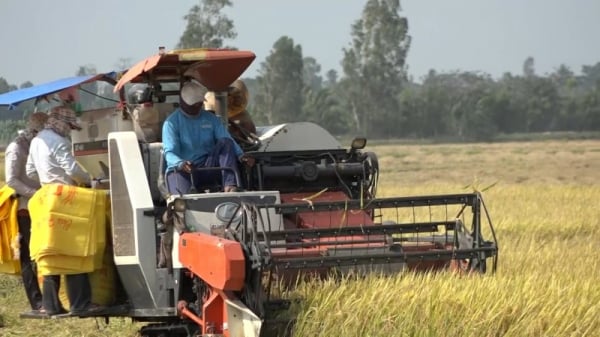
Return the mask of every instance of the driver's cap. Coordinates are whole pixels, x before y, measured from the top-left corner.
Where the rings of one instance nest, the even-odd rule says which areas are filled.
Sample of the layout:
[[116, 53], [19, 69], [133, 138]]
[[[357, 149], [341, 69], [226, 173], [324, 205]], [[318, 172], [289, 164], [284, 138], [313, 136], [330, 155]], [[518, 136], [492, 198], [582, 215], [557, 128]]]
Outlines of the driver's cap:
[[184, 83], [182, 87], [180, 93], [181, 99], [188, 105], [193, 105], [203, 101], [204, 99], [204, 88], [199, 83], [192, 81]]

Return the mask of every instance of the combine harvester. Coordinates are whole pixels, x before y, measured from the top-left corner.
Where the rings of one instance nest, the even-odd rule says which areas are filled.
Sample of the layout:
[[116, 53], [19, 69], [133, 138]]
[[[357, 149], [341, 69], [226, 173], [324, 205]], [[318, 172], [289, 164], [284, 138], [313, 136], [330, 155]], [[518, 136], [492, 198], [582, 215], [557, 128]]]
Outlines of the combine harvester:
[[[279, 296], [301, 276], [331, 277], [342, 274], [382, 273], [387, 275], [410, 271], [452, 270], [468, 273], [496, 270], [497, 244], [491, 222], [480, 193], [384, 198], [376, 198], [379, 169], [376, 154], [363, 151], [367, 139], [356, 137], [348, 150], [322, 127], [311, 123], [290, 123], [258, 128], [258, 141], [249, 153], [257, 160], [252, 168], [243, 167], [239, 179], [244, 191], [231, 193], [211, 192], [169, 196], [165, 193], [162, 160], [161, 126], [166, 116], [176, 108], [180, 86], [186, 79], [195, 79], [216, 95], [216, 115], [226, 116], [227, 87], [242, 74], [256, 57], [249, 51], [195, 49], [162, 52], [143, 60], [124, 73], [117, 82], [110, 76], [89, 77], [80, 83], [103, 79], [111, 83], [122, 101], [117, 108], [84, 111], [81, 116], [83, 130], [72, 135], [75, 156], [93, 176], [106, 179], [112, 206], [112, 250], [117, 277], [115, 281], [119, 296], [103, 317], [131, 317], [134, 321], [149, 322], [141, 330], [141, 336], [246, 336], [284, 335], [290, 322], [278, 320], [278, 313], [289, 306], [290, 300]], [[138, 82], [146, 85], [142, 102], [125, 102], [125, 90]], [[494, 239], [490, 242], [483, 237], [484, 231]], [[174, 221], [163, 221], [164, 212]]]

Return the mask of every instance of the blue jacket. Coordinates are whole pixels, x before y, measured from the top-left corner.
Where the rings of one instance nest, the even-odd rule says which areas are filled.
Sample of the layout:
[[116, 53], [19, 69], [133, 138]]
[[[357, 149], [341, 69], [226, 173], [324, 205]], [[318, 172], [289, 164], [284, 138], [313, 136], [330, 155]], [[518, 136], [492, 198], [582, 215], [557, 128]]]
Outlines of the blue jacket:
[[[163, 124], [162, 133], [163, 147], [166, 163], [166, 172], [171, 171], [178, 167], [183, 161], [190, 161], [194, 164], [199, 165], [203, 163], [215, 145], [218, 139], [225, 138], [233, 139], [218, 117], [212, 113], [202, 110], [198, 115], [194, 116], [185, 113], [179, 108], [167, 117]], [[244, 153], [237, 143], [233, 141], [235, 145], [235, 151], [238, 158]]]

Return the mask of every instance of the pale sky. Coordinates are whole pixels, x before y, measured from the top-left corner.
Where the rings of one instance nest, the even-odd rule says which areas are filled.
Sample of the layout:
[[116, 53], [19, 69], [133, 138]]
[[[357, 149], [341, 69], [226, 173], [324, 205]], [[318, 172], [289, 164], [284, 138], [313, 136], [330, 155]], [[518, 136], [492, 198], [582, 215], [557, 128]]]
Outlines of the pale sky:
[[[409, 74], [418, 80], [431, 69], [439, 71], [465, 70], [486, 72], [497, 78], [505, 72], [521, 73], [523, 61], [529, 56], [535, 57], [536, 71], [540, 74], [549, 73], [563, 63], [579, 74], [582, 65], [592, 65], [600, 61], [600, 0], [401, 0], [402, 14], [408, 18], [412, 42], [407, 61]], [[175, 46], [185, 27], [183, 17], [198, 0], [174, 0], [166, 1], [144, 0], [0, 0], [0, 39], [3, 51], [0, 57], [0, 73], [9, 83], [19, 85], [28, 80], [36, 84], [74, 75], [80, 65], [93, 65], [101, 72], [114, 70], [119, 58], [130, 58], [134, 63], [156, 52], [158, 46], [163, 45], [170, 49]], [[359, 19], [366, 0], [233, 0], [233, 7], [225, 12], [234, 22], [238, 37], [227, 44], [255, 52], [258, 57], [242, 77], [254, 77], [277, 38], [286, 35], [302, 46], [304, 56], [314, 57], [322, 66], [323, 73], [330, 69], [341, 71], [342, 48], [350, 45], [350, 25]]]

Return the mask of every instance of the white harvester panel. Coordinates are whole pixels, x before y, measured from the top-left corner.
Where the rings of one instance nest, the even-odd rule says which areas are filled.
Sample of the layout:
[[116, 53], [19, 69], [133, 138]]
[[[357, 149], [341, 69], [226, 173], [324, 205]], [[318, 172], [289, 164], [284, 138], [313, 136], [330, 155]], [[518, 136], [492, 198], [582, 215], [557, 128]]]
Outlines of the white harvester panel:
[[78, 162], [95, 178], [108, 178], [108, 133], [119, 131], [133, 131], [133, 124], [130, 118], [124, 118], [123, 113], [120, 109], [112, 108], [107, 108], [95, 110], [85, 111], [80, 118], [80, 123], [82, 127], [81, 131], [74, 130], [71, 135], [73, 146], [73, 152]]
[[265, 152], [289, 151], [292, 149], [298, 151], [342, 149], [341, 144], [327, 131], [319, 125], [309, 122], [298, 122], [296, 123], [289, 123], [272, 126], [259, 127], [257, 132], [261, 141], [261, 146], [258, 151]]
[[[238, 205], [242, 202], [254, 204], [280, 204], [280, 196], [278, 191], [249, 191], [232, 194], [223, 192], [218, 193], [185, 195], [186, 202], [189, 206], [185, 211], [185, 220], [189, 231], [196, 232], [202, 232], [206, 234], [215, 234], [210, 231], [224, 224], [218, 219], [215, 213], [218, 206], [226, 203], [230, 203]], [[283, 230], [283, 225], [281, 215], [274, 213], [272, 209], [270, 214], [266, 214], [266, 209], [262, 209], [262, 213], [263, 218], [271, 220], [269, 224], [271, 228], [259, 228], [259, 231]]]
[[[237, 208], [241, 203], [256, 204], [266, 204], [268, 205], [281, 203], [280, 194], [278, 191], [248, 191], [246, 192], [228, 193], [224, 192], [192, 194], [171, 197], [167, 203], [171, 203], [175, 199], [180, 199], [185, 201], [184, 221], [186, 227], [186, 231], [195, 232], [200, 232], [218, 236], [222, 236], [227, 220], [221, 219], [217, 215], [219, 207], [228, 206], [230, 211], [238, 210], [237, 215], [241, 214], [241, 210]], [[263, 221], [257, 229], [258, 233], [283, 230], [283, 219], [281, 214], [277, 214], [272, 208], [263, 208], [260, 210]], [[179, 255], [178, 246], [174, 245], [172, 250], [173, 262], [173, 268], [179, 268], [183, 267], [179, 261]], [[173, 242], [179, 242], [179, 236], [175, 230]], [[227, 218], [236, 217], [232, 212]]]

